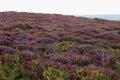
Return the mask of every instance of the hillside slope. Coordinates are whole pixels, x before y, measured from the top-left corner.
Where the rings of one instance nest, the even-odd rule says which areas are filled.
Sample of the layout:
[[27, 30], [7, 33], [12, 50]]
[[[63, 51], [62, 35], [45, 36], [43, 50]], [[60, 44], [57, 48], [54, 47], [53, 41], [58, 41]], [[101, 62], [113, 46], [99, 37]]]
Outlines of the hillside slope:
[[[120, 62], [120, 21], [112, 21], [104, 20], [96, 18], [97, 19], [91, 19], [80, 17], [71, 16], [54, 14], [47, 14], [27, 13], [21, 12], [23, 13], [13, 12], [1, 12], [0, 15], [0, 55], [9, 54], [14, 54], [18, 52], [23, 52], [29, 55], [36, 55], [39, 53], [42, 55], [40, 59], [39, 58], [40, 62], [46, 66], [52, 67], [60, 70], [64, 72], [70, 80], [82, 80], [82, 78], [77, 76], [75, 78], [73, 72], [82, 68], [82, 69], [86, 71], [81, 74], [84, 74], [85, 72], [89, 73], [91, 71], [95, 71], [97, 70], [104, 74], [108, 76], [113, 80], [118, 80], [120, 77], [120, 68], [116, 67], [120, 65], [115, 65], [117, 60], [119, 64]], [[88, 75], [82, 76], [83, 78], [92, 74], [86, 74]], [[103, 80], [107, 80], [109, 79], [105, 79]]]

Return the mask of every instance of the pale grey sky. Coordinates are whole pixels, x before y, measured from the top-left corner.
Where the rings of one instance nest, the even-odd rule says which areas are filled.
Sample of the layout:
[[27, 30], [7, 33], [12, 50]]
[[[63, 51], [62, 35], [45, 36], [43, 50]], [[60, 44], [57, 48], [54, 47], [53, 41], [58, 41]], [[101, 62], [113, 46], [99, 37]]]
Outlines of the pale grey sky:
[[120, 14], [120, 0], [0, 0], [0, 11], [12, 11], [25, 12], [29, 12], [46, 13], [55, 13], [59, 14], [72, 15], [81, 15], [98, 14]]

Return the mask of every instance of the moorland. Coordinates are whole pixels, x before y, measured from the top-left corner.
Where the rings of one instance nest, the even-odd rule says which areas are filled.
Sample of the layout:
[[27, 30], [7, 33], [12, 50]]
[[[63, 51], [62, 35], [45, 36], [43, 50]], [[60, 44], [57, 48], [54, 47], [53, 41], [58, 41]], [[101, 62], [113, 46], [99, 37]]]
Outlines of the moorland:
[[68, 15], [52, 14], [33, 13], [17, 12], [0, 12], [0, 80], [119, 80], [120, 78], [120, 21], [105, 20], [103, 19], [96, 18], [92, 19], [81, 17], [77, 17]]

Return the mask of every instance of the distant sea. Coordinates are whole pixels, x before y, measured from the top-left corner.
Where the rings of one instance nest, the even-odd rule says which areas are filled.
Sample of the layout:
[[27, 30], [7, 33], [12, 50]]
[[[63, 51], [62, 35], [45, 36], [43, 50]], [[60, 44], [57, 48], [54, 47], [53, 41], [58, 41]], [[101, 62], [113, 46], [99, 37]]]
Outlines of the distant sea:
[[103, 19], [112, 20], [120, 21], [120, 14], [116, 14], [118, 15], [80, 15], [80, 17], [93, 18], [99, 18]]

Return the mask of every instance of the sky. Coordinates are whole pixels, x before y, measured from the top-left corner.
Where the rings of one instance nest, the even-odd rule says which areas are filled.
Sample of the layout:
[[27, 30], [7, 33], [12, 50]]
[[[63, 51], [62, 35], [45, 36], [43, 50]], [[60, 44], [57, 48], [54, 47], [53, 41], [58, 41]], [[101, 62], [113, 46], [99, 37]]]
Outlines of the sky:
[[44, 13], [56, 14], [73, 15], [89, 15], [93, 14], [97, 15], [100, 14], [120, 14], [120, 0], [0, 0], [0, 12], [6, 11], [10, 11], [27, 12]]

